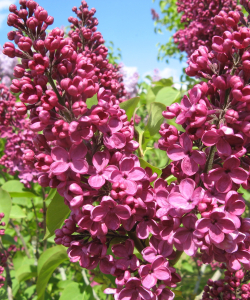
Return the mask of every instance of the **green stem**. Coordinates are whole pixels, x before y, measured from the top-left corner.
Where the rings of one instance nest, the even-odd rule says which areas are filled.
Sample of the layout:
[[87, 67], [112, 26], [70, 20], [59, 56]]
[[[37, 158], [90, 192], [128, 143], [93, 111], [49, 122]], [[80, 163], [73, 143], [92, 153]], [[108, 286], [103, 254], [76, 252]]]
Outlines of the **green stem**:
[[212, 168], [214, 160], [214, 158], [216, 150], [216, 146], [215, 145], [211, 147], [208, 158], [205, 169], [205, 173], [208, 173]]
[[183, 253], [183, 251], [181, 251], [177, 250], [176, 252], [176, 256], [173, 260], [169, 260], [170, 265], [173, 266], [178, 262], [180, 258]]
[[129, 238], [133, 240], [136, 248], [137, 249], [140, 254], [144, 248], [144, 247], [140, 239], [137, 237], [136, 232], [130, 232], [132, 231], [128, 232], [128, 234]]

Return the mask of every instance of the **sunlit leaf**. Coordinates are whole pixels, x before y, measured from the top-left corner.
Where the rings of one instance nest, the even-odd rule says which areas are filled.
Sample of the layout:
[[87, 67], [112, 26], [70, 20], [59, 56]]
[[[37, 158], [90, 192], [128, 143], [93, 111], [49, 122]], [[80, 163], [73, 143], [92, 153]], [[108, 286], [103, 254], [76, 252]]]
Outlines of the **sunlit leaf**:
[[60, 245], [57, 245], [57, 246], [47, 249], [40, 257], [38, 261], [38, 267], [37, 271], [38, 273], [38, 277], [36, 285], [37, 295], [37, 300], [43, 300], [46, 287], [49, 280], [55, 269], [63, 262], [68, 259], [66, 248]]
[[135, 97], [120, 103], [119, 105], [121, 109], [124, 109], [128, 118], [128, 121], [130, 121], [138, 104], [140, 100], [140, 98], [139, 97]]
[[45, 240], [53, 235], [54, 235], [55, 230], [61, 227], [64, 221], [68, 215], [69, 215], [70, 211], [69, 207], [64, 203], [64, 198], [57, 192], [54, 196], [49, 205], [47, 209], [46, 218], [46, 232], [44, 238]]
[[5, 224], [6, 225], [0, 228], [6, 228], [6, 227], [8, 223], [11, 210], [12, 203], [11, 198], [8, 192], [0, 188], [0, 212], [4, 213], [4, 217], [2, 220]]

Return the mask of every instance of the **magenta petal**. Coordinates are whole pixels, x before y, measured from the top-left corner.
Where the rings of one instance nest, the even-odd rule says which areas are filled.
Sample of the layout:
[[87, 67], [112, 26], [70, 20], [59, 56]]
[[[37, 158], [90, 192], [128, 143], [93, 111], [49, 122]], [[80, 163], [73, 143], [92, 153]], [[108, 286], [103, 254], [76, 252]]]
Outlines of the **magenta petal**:
[[220, 243], [224, 240], [225, 236], [223, 232], [215, 225], [211, 224], [209, 232], [210, 238], [216, 243]]
[[98, 172], [102, 171], [107, 166], [109, 162], [110, 156], [108, 151], [104, 151], [106, 152], [96, 152], [93, 157], [92, 161], [94, 166]]
[[227, 157], [231, 155], [232, 151], [230, 144], [224, 139], [222, 138], [221, 137], [216, 145], [217, 149], [217, 150], [220, 155], [223, 155]]
[[165, 267], [163, 266], [161, 267], [160, 267], [154, 270], [154, 275], [157, 279], [162, 280], [166, 280], [170, 279], [171, 275], [169, 270]]
[[229, 219], [223, 218], [224, 219], [219, 219], [216, 224], [220, 230], [224, 232], [225, 233], [231, 233], [235, 231], [236, 229], [233, 221]]
[[141, 222], [137, 225], [136, 230], [137, 236], [141, 239], [146, 239], [149, 235], [149, 230], [147, 224], [147, 222], [143, 221]]
[[171, 146], [170, 146], [167, 151], [167, 153], [169, 157], [171, 160], [176, 161], [183, 159], [186, 155], [183, 148], [180, 146], [176, 144], [175, 144]]
[[240, 166], [240, 161], [237, 157], [233, 156], [225, 160], [224, 165], [223, 163], [223, 168], [227, 170], [231, 170]]
[[58, 161], [67, 162], [69, 158], [69, 155], [67, 151], [61, 147], [57, 146], [53, 148], [51, 152], [51, 156], [54, 161]]
[[173, 207], [178, 208], [186, 208], [188, 205], [187, 199], [184, 198], [180, 193], [174, 192], [172, 193], [170, 193], [168, 197], [168, 201]]
[[117, 256], [123, 258], [128, 256], [128, 253], [126, 247], [122, 244], [117, 244], [113, 246], [112, 247], [112, 252]]
[[187, 237], [187, 238], [183, 245], [183, 249], [186, 254], [190, 256], [194, 256], [196, 254], [197, 248], [195, 245], [191, 234], [190, 233]]
[[157, 280], [155, 276], [152, 275], [154, 274], [150, 274], [146, 275], [143, 279], [142, 277], [142, 282], [143, 286], [149, 289], [153, 287], [157, 282]]
[[219, 180], [217, 181], [216, 182], [216, 190], [217, 188], [218, 192], [223, 193], [230, 191], [230, 190], [232, 186], [232, 181], [230, 176], [228, 175], [230, 174], [223, 173], [223, 174]]
[[241, 265], [239, 261], [236, 259], [230, 259], [229, 261], [229, 265], [232, 270], [236, 271], [240, 269], [241, 269]]
[[121, 172], [128, 173], [134, 168], [134, 164], [135, 164], [133, 159], [131, 158], [126, 158], [122, 160], [120, 164], [120, 168]]
[[111, 173], [115, 170], [118, 170], [116, 166], [110, 165], [112, 166], [107, 166], [103, 171], [103, 177], [107, 180], [111, 179], [110, 178]]
[[127, 179], [131, 180], [138, 181], [144, 178], [145, 174], [146, 174], [145, 170], [139, 167], [136, 167], [132, 169], [128, 174], [128, 175]]
[[131, 215], [131, 210], [129, 206], [125, 205], [117, 205], [114, 209], [114, 213], [120, 218], [124, 220], [130, 219], [129, 218]]
[[211, 146], [215, 145], [218, 141], [220, 137], [216, 132], [210, 130], [206, 132], [202, 137], [202, 142], [207, 146]]
[[156, 248], [155, 250], [153, 247], [145, 247], [147, 248], [143, 249], [142, 254], [144, 259], [147, 261], [152, 263], [154, 260], [157, 254]]
[[181, 167], [183, 172], [187, 175], [191, 176], [195, 174], [195, 172], [196, 174], [199, 168], [198, 165], [191, 157], [187, 156], [182, 160]]
[[[133, 293], [135, 292], [137, 295], [138, 298], [138, 294], [139, 293], [134, 291], [135, 290], [124, 288], [126, 289], [124, 289], [120, 292], [118, 296], [118, 300], [122, 300], [127, 299], [129, 300], [132, 299]], [[137, 298], [133, 298], [136, 300]]]
[[81, 143], [77, 145], [72, 145], [70, 149], [70, 156], [73, 162], [74, 159], [75, 160], [83, 159], [86, 156], [87, 152], [87, 148], [84, 143]]
[[129, 195], [135, 195], [137, 191], [137, 184], [135, 182], [128, 180], [124, 180], [123, 182], [126, 187], [126, 188], [125, 192]]
[[105, 217], [109, 210], [109, 209], [110, 208], [106, 207], [100, 205], [95, 207], [94, 208], [91, 212], [91, 217], [93, 221], [98, 222], [102, 221], [104, 217]]
[[105, 183], [105, 178], [104, 180], [103, 176], [99, 175], [93, 175], [95, 176], [91, 176], [88, 178], [88, 182], [91, 187], [97, 189], [101, 188]]
[[215, 169], [210, 171], [209, 174], [209, 178], [211, 181], [215, 181], [215, 182], [219, 180], [224, 173], [224, 169], [222, 168], [217, 168]]
[[71, 162], [70, 165], [71, 169], [75, 172], [81, 174], [86, 174], [88, 171], [88, 165], [86, 161], [81, 159], [80, 159], [78, 160], [73, 160], [72, 164]]
[[[138, 287], [139, 297], [140, 295], [141, 299], [146, 300], [150, 300], [154, 299], [154, 294], [152, 292], [141, 287]], [[133, 300], [138, 300], [138, 298], [133, 298], [135, 299], [130, 299]], [[125, 300], [127, 299], [122, 299]]]
[[50, 167], [50, 171], [55, 175], [59, 175], [63, 173], [68, 170], [69, 166], [69, 164], [62, 161], [57, 161], [53, 163], [52, 163]]
[[196, 162], [196, 163], [200, 165], [204, 165], [206, 162], [206, 156], [204, 152], [196, 150], [195, 150], [193, 151], [192, 152], [191, 158]]
[[191, 151], [192, 149], [192, 142], [190, 138], [187, 133], [183, 133], [183, 135], [182, 133], [179, 139], [180, 143], [180, 144], [186, 153]]
[[237, 184], [242, 184], [245, 180], [246, 182], [246, 180], [248, 176], [248, 172], [241, 168], [237, 167], [237, 168], [232, 169], [230, 173], [230, 176], [234, 183], [235, 182]]
[[116, 149], [123, 149], [121, 148], [125, 147], [126, 143], [126, 137], [121, 133], [117, 132], [113, 134], [112, 135], [108, 140], [107, 138], [106, 145], [109, 149], [115, 148]]
[[206, 218], [202, 218], [204, 219], [199, 219], [196, 223], [196, 229], [202, 233], [206, 233], [209, 229], [211, 225], [211, 220]]
[[157, 203], [160, 207], [164, 207], [169, 206], [169, 203], [167, 199], [168, 199], [169, 192], [166, 190], [161, 190], [157, 192], [156, 195], [156, 199]]
[[183, 180], [182, 180], [179, 186], [180, 191], [183, 196], [187, 199], [190, 199], [194, 191], [195, 186], [195, 182], [192, 179], [188, 178]]
[[123, 178], [122, 172], [119, 171], [119, 170], [115, 170], [110, 174], [110, 178], [111, 182], [120, 182]]
[[117, 230], [119, 228], [120, 224], [120, 220], [116, 214], [114, 213], [108, 213], [106, 217], [105, 218], [105, 222], [108, 228], [112, 230]]
[[183, 244], [186, 240], [188, 236], [188, 231], [184, 228], [179, 228], [176, 231], [175, 235], [174, 233], [174, 241], [178, 243], [179, 244]]
[[115, 117], [111, 117], [109, 121], [108, 126], [112, 133], [114, 133], [118, 131], [123, 127], [123, 122], [119, 119], [121, 118]]

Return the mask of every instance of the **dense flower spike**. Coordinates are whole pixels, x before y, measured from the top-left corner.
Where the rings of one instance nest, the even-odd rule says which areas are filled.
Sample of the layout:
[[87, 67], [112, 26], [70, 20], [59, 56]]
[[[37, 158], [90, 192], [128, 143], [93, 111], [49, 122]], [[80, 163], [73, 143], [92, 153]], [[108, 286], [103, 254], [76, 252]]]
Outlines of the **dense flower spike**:
[[207, 284], [204, 288], [204, 292], [201, 300], [218, 299], [249, 299], [250, 295], [250, 284], [246, 282], [248, 282], [250, 278], [249, 271], [245, 271], [240, 270], [235, 273], [229, 272], [231, 271], [226, 270], [224, 279], [221, 279], [216, 281], [208, 280]]
[[[4, 45], [4, 53], [10, 57], [21, 57], [21, 64], [15, 68], [16, 78], [9, 89], [16, 93], [20, 92], [21, 103], [16, 103], [16, 111], [21, 115], [29, 109], [30, 127], [35, 136], [33, 140], [35, 148], [25, 151], [25, 160], [35, 165], [40, 186], [56, 188], [72, 212], [62, 228], [56, 230], [55, 242], [68, 248], [68, 256], [72, 262], [79, 262], [81, 267], [92, 270], [99, 266], [101, 273], [114, 275], [117, 287], [105, 289], [105, 293], [114, 295], [115, 299], [173, 299], [175, 294], [166, 287], [174, 288], [181, 279], [172, 267], [184, 250], [190, 257], [199, 253], [203, 263], [224, 262], [230, 272], [250, 268], [249, 234], [250, 220], [243, 217], [245, 203], [238, 190], [241, 185], [245, 188], [249, 187], [249, 102], [250, 55], [247, 50], [249, 45], [249, 31], [242, 22], [238, 24], [241, 16], [239, 12], [222, 12], [214, 18], [223, 35], [212, 37], [212, 49], [202, 46], [191, 55], [187, 74], [207, 79], [187, 92], [180, 104], [174, 103], [162, 113], [166, 119], [176, 118], [175, 122], [183, 127], [183, 133], [167, 123], [161, 125], [159, 147], [167, 153], [172, 162], [163, 171], [161, 179], [149, 168], [142, 168], [138, 157], [133, 152], [140, 146], [134, 139], [134, 120], [128, 120], [125, 111], [120, 108], [119, 103], [124, 100], [124, 89], [118, 69], [109, 64], [103, 38], [97, 30], [98, 20], [94, 17], [95, 9], [89, 9], [84, 0], [79, 8], [73, 7], [76, 17], [70, 17], [71, 29], [67, 37], [61, 29], [55, 28], [46, 35], [45, 29], [54, 22], [44, 9], [32, 0], [21, 0], [21, 11], [11, 9], [7, 24], [18, 29], [9, 33], [8, 37], [16, 43], [17, 48], [10, 41]], [[169, 185], [165, 179], [172, 174], [176, 179]], [[135, 247], [142, 255], [141, 259], [134, 254]], [[228, 0], [224, 5], [233, 4]], [[20, 17], [29, 14], [29, 18]]]
[[[181, 18], [181, 22], [184, 23], [185, 28], [177, 31], [174, 35], [174, 42], [177, 44], [180, 51], [185, 51], [189, 57], [200, 46], [206, 46], [211, 51], [212, 39], [215, 34], [219, 36], [223, 33], [223, 28], [216, 27], [218, 18], [217, 14], [218, 14], [222, 11], [227, 13], [231, 10], [238, 9], [241, 7], [237, 6], [237, 1], [233, 0], [209, 0], [205, 2], [201, 2], [198, 0], [191, 1], [187, 0], [177, 0], [177, 7], [178, 13], [183, 13]], [[234, 16], [229, 15], [229, 19], [224, 21], [229, 23], [233, 17], [234, 20]]]
[[[3, 171], [7, 172], [13, 176], [18, 171], [18, 176], [25, 185], [25, 186], [29, 187], [31, 181], [36, 181], [38, 173], [35, 168], [32, 162], [32, 158], [37, 152], [33, 144], [34, 133], [29, 128], [29, 123], [27, 119], [25, 119], [27, 110], [25, 105], [20, 105], [20, 102], [16, 103], [16, 97], [15, 97], [10, 93], [9, 88], [2, 83], [0, 83], [0, 137], [7, 139], [4, 148], [4, 155], [0, 159], [0, 164], [4, 167]], [[17, 108], [15, 110], [15, 103]], [[14, 79], [13, 82], [17, 82]]]

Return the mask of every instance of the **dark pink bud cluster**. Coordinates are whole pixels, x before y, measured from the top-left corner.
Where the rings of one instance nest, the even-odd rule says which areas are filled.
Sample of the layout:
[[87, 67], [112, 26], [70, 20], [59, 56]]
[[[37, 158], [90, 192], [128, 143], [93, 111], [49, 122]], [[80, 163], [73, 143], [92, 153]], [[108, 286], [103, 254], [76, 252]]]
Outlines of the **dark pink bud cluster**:
[[[203, 263], [224, 262], [231, 272], [241, 269], [243, 265], [246, 270], [250, 268], [250, 220], [242, 216], [245, 210], [245, 203], [238, 190], [240, 186], [249, 188], [249, 124], [248, 85], [249, 75], [247, 67], [241, 62], [248, 61], [248, 30], [242, 26], [229, 22], [231, 17], [236, 23], [238, 14], [229, 12], [222, 15], [229, 21], [221, 24], [222, 38], [214, 37], [212, 51], [203, 46], [190, 59], [191, 73], [207, 79], [187, 92], [180, 104], [176, 103], [166, 108], [162, 115], [167, 119], [176, 118], [175, 122], [183, 127], [183, 132], [167, 124], [161, 125], [159, 147], [166, 152], [172, 162], [165, 168], [161, 179], [149, 168], [142, 168], [138, 157], [133, 152], [140, 146], [134, 139], [134, 124], [119, 106], [123, 86], [117, 72], [109, 63], [101, 34], [96, 31], [97, 19], [93, 17], [96, 10], [88, 10], [87, 3], [83, 0], [79, 9], [73, 8], [78, 18], [70, 17], [71, 29], [68, 37], [57, 27], [47, 35], [36, 29], [37, 34], [27, 34], [34, 46], [27, 52], [7, 45], [8, 53], [21, 54], [22, 65], [18, 71], [18, 80], [13, 80], [11, 90], [21, 92], [20, 97], [23, 106], [30, 110], [30, 128], [36, 133], [33, 139], [35, 150], [31, 148], [24, 153], [26, 162], [34, 163], [41, 186], [55, 188], [70, 208], [71, 214], [61, 229], [56, 230], [55, 242], [67, 247], [70, 260], [89, 270], [99, 267], [101, 272], [115, 276], [116, 289], [106, 289], [105, 293], [114, 295], [115, 299], [174, 299], [174, 293], [168, 288], [174, 288], [180, 279], [172, 266], [183, 251], [190, 256], [196, 256], [199, 252]], [[33, 4], [30, 10], [36, 12], [29, 23], [43, 22], [44, 10]], [[19, 26], [20, 30], [8, 35], [18, 43], [25, 31]], [[176, 176], [175, 181], [168, 185], [165, 179], [170, 175]], [[88, 100], [95, 95], [97, 102], [90, 107]], [[135, 248], [143, 255], [140, 259], [133, 253]], [[24, 38], [21, 47], [26, 47], [29, 40]], [[32, 26], [23, 18], [23, 26]], [[225, 29], [227, 23], [231, 26], [229, 31]]]
[[[33, 159], [36, 151], [33, 145], [33, 141], [34, 133], [30, 130], [28, 130], [28, 120], [25, 119], [27, 110], [25, 105], [20, 102], [16, 102], [16, 98], [10, 93], [9, 89], [4, 84], [0, 84], [0, 137], [7, 139], [4, 148], [4, 155], [0, 159], [0, 164], [4, 167], [3, 171], [7, 172], [12, 175], [16, 174], [18, 171], [18, 176], [25, 185], [29, 187], [29, 182], [36, 180], [37, 172], [34, 167]], [[16, 109], [14, 108], [16, 103]], [[13, 82], [15, 82], [14, 78]]]
[[250, 298], [250, 284], [246, 282], [248, 282], [250, 278], [250, 271], [240, 270], [235, 273], [229, 272], [231, 271], [226, 270], [224, 274], [226, 276], [222, 279], [216, 281], [208, 280], [207, 284], [204, 288], [204, 292], [202, 298], [203, 300], [207, 300], [211, 299], [215, 300], [218, 299], [222, 299], [237, 300], [242, 299], [242, 300]]
[[[188, 91], [189, 96], [184, 96], [180, 104], [176, 103], [172, 104], [162, 115], [167, 119], [173, 119], [184, 128], [185, 132], [178, 132], [175, 127], [167, 124], [162, 125], [159, 133], [163, 136], [159, 141], [159, 148], [166, 151], [172, 161], [163, 173], [164, 178], [172, 174], [177, 178], [178, 185], [164, 195], [164, 203], [162, 196], [159, 203], [162, 207], [161, 216], [167, 213], [173, 217], [181, 218], [183, 227], [177, 229], [173, 236], [174, 245], [179, 250], [183, 250], [190, 256], [194, 255], [199, 247], [202, 254], [202, 263], [212, 263], [213, 259], [225, 263], [230, 271], [238, 271], [243, 263], [245, 269], [250, 269], [249, 228], [249, 219], [241, 217], [245, 210], [245, 204], [241, 194], [237, 192], [240, 186], [249, 189], [249, 172], [250, 162], [248, 157], [249, 147], [249, 109], [248, 98], [250, 94], [248, 90], [249, 70], [247, 66], [248, 59], [249, 31], [240, 21], [240, 13], [236, 11], [222, 12], [214, 18], [222, 32], [221, 36], [212, 36], [212, 50], [203, 46], [194, 51], [189, 60], [189, 65], [186, 71], [188, 75], [206, 78], [208, 82], [201, 82]], [[198, 221], [196, 216], [191, 214], [199, 212], [202, 216]], [[184, 212], [189, 214], [184, 216]]]
[[[211, 51], [212, 39], [214, 35], [220, 36], [223, 32], [222, 28], [216, 26], [218, 23], [219, 16], [216, 15], [221, 14], [221, 11], [228, 12], [231, 10], [240, 10], [241, 6], [237, 6], [237, 1], [233, 0], [210, 0], [203, 3], [197, 0], [193, 1], [181, 0], [177, 1], [178, 13], [183, 13], [180, 21], [184, 24], [185, 28], [177, 31], [174, 35], [174, 42], [177, 44], [180, 51], [185, 51], [189, 57], [200, 46], [205, 46]], [[227, 24], [232, 26], [239, 21], [233, 19], [233, 16], [230, 15]], [[233, 15], [238, 13], [232, 12]]]

